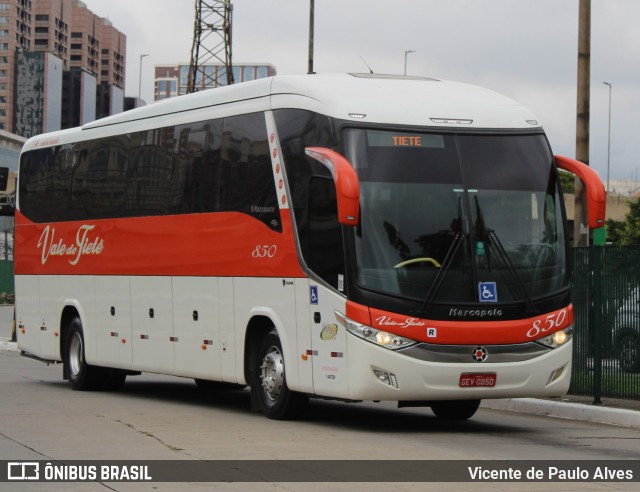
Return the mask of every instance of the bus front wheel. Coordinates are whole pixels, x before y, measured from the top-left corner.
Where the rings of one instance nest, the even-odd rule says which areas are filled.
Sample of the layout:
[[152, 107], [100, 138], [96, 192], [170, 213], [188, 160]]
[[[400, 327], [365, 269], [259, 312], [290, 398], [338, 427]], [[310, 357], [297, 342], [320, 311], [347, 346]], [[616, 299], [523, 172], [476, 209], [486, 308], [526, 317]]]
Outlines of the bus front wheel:
[[259, 348], [256, 360], [256, 377], [251, 390], [257, 392], [256, 396], [261, 410], [269, 419], [284, 420], [296, 418], [305, 410], [308, 399], [305, 395], [291, 391], [287, 386], [286, 382], [283, 351], [277, 331], [273, 329], [263, 339]]
[[432, 411], [439, 419], [448, 420], [465, 420], [471, 418], [476, 412], [479, 407], [481, 400], [454, 400], [450, 401], [442, 401], [432, 402], [430, 406]]

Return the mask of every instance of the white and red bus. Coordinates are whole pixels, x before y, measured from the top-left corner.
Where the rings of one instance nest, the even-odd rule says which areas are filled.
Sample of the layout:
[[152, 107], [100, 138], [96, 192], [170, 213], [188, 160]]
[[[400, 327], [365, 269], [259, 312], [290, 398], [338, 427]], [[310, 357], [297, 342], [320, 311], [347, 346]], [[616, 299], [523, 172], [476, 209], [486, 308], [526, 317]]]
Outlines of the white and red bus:
[[590, 227], [604, 225], [604, 187], [593, 171], [572, 159], [553, 157], [545, 134], [533, 115], [512, 100], [478, 87], [425, 78], [345, 74], [274, 77], [175, 98], [66, 130], [30, 138], [21, 155], [15, 238], [16, 309], [19, 348], [25, 356], [63, 363], [63, 375], [76, 390], [119, 386], [127, 375], [149, 372], [194, 378], [202, 386], [250, 385], [253, 405], [271, 418], [291, 418], [301, 411], [310, 396], [351, 401], [372, 400], [397, 401], [400, 406], [430, 406], [438, 418], [471, 418], [483, 398], [564, 395], [570, 380], [573, 322], [567, 255], [566, 220], [557, 167], [569, 168], [586, 182]]

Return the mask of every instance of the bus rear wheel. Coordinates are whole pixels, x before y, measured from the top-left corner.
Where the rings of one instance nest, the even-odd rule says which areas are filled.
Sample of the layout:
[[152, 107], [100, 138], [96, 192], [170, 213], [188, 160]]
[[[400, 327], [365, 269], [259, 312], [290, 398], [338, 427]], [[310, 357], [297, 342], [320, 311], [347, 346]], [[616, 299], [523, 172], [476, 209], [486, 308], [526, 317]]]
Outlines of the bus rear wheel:
[[454, 400], [450, 401], [440, 401], [431, 403], [431, 409], [436, 416], [440, 419], [454, 421], [466, 420], [472, 417], [476, 412], [479, 407], [481, 400]]
[[76, 316], [69, 322], [66, 340], [66, 348], [64, 356], [65, 371], [72, 389], [80, 391], [98, 389], [104, 381], [104, 368], [87, 365], [85, 357], [85, 346], [81, 320]]
[[277, 331], [273, 329], [263, 339], [259, 348], [256, 360], [256, 377], [251, 390], [257, 393], [257, 399], [261, 410], [269, 419], [284, 420], [296, 418], [305, 410], [308, 400], [307, 396], [290, 390], [287, 386], [286, 381], [283, 351]]

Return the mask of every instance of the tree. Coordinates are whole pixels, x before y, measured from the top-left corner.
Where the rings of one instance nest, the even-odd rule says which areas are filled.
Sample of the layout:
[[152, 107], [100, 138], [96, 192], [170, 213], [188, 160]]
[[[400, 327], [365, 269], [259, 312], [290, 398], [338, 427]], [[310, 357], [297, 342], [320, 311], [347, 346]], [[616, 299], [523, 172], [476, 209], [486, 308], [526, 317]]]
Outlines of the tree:
[[617, 221], [610, 218], [606, 220], [606, 232], [607, 242], [615, 245], [621, 244], [622, 231], [625, 223], [622, 221]]
[[610, 219], [607, 220], [607, 233], [609, 241], [615, 244], [627, 245], [640, 244], [640, 198], [633, 201], [629, 201], [629, 210], [626, 215], [624, 221], [621, 222]]
[[561, 185], [562, 190], [564, 194], [575, 194], [575, 175], [572, 173], [563, 170], [559, 170], [559, 174]]

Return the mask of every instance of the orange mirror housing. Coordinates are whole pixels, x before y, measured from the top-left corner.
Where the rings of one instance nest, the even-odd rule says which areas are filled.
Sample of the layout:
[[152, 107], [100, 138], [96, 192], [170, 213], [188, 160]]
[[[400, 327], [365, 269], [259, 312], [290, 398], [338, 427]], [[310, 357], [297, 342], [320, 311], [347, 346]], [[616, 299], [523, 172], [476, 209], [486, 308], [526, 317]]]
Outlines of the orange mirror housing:
[[330, 170], [335, 184], [338, 209], [338, 219], [341, 224], [353, 226], [358, 225], [359, 217], [359, 205], [360, 193], [359, 180], [353, 167], [346, 158], [331, 149], [318, 147], [307, 147], [304, 152], [310, 157], [318, 161]]
[[557, 167], [570, 172], [578, 176], [585, 184], [586, 190], [588, 221], [588, 226], [593, 229], [599, 228], [605, 226], [606, 198], [606, 192], [603, 183], [595, 171], [585, 164], [574, 159], [562, 156], [554, 156]]

